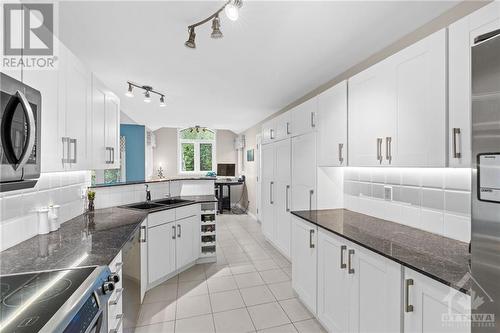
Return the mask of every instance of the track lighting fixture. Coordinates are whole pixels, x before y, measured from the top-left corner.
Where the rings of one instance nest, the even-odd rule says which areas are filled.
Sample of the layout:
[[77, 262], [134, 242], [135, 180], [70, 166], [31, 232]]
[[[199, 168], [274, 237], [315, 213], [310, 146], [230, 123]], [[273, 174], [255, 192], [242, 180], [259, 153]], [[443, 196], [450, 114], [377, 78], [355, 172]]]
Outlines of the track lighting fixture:
[[184, 43], [186, 47], [193, 49], [196, 48], [195, 39], [196, 35], [194, 29], [196, 27], [206, 23], [212, 20], [212, 29], [211, 38], [218, 39], [224, 37], [220, 29], [221, 23], [220, 25], [219, 13], [224, 10], [227, 17], [232, 21], [236, 21], [239, 16], [239, 11], [242, 6], [242, 0], [229, 0], [218, 10], [213, 14], [203, 20], [189, 26], [188, 27], [188, 31], [189, 35], [188, 40]]
[[161, 92], [154, 90], [153, 87], [145, 85], [140, 85], [136, 83], [127, 80], [128, 88], [125, 94], [128, 97], [134, 97], [132, 91], [134, 87], [145, 90], [144, 91], [144, 102], [146, 103], [150, 103], [151, 101], [151, 95], [152, 93], [160, 96], [160, 102], [159, 106], [161, 107], [165, 107], [166, 106], [165, 99], [165, 94]]

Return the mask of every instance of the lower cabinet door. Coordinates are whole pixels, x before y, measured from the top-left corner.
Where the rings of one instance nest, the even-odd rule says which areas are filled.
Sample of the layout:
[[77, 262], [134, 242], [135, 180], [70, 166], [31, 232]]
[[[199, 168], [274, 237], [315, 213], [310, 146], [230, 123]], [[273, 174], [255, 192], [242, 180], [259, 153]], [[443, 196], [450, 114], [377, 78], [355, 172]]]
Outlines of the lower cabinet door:
[[424, 276], [410, 269], [405, 268], [405, 275], [404, 286], [405, 294], [403, 307], [404, 309], [404, 333], [422, 333], [426, 332], [439, 333], [443, 332], [464, 333], [470, 333], [471, 331], [468, 321], [460, 321], [464, 318], [469, 318], [471, 301], [470, 296], [462, 293], [455, 289]]
[[347, 269], [347, 250], [346, 242], [330, 233], [320, 230], [318, 231], [318, 309], [318, 318], [329, 332], [349, 332], [349, 297], [351, 280], [349, 279]]
[[141, 283], [140, 287], [141, 305], [148, 287], [148, 243], [149, 239], [147, 231], [147, 220], [141, 224], [140, 253], [140, 267], [141, 265], [140, 274], [140, 279]]
[[316, 314], [317, 288], [317, 227], [299, 218], [293, 217], [292, 222], [291, 259], [292, 257], [292, 287], [306, 307], [314, 314]]
[[149, 238], [147, 243], [148, 245], [148, 280], [149, 284], [153, 283], [156, 281], [165, 277], [176, 270], [175, 258], [176, 254], [176, 222], [171, 222], [148, 228], [148, 234]]
[[176, 257], [176, 268], [179, 269], [193, 262], [197, 257], [199, 247], [196, 244], [196, 239], [198, 239], [200, 234], [200, 229], [198, 221], [200, 221], [198, 215], [186, 218], [176, 221], [176, 251], [175, 249]]

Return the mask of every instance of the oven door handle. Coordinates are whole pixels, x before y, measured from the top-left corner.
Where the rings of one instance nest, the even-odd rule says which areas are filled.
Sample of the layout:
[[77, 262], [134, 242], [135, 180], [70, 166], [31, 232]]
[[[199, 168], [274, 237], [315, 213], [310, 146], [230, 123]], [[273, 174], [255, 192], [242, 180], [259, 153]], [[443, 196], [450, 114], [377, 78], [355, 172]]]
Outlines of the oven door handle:
[[[7, 159], [12, 165], [15, 171], [24, 166], [28, 161], [35, 144], [36, 127], [33, 110], [25, 96], [21, 91], [17, 90], [14, 96], [17, 97], [10, 99], [5, 109], [6, 111], [2, 119], [1, 130], [1, 138]], [[27, 139], [24, 144], [23, 151], [19, 159], [16, 158], [13, 148], [12, 139], [10, 135], [11, 131], [11, 127], [17, 100], [20, 101], [24, 114], [27, 120]]]

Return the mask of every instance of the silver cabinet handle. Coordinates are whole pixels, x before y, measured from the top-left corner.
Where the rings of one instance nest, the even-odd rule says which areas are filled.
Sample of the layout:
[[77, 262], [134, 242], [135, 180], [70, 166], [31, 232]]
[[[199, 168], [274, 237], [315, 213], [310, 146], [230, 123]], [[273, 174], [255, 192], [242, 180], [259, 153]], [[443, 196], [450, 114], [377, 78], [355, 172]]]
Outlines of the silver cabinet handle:
[[146, 226], [141, 226], [140, 228], [142, 236], [140, 239], [141, 244], [142, 243], [146, 243], [147, 241], [147, 230]]
[[413, 312], [414, 310], [414, 309], [413, 305], [411, 305], [409, 300], [410, 286], [413, 286], [414, 284], [414, 280], [412, 279], [406, 279], [405, 282], [405, 312]]
[[177, 236], [179, 238], [181, 238], [181, 226], [179, 223], [177, 226], [178, 231]]
[[340, 249], [340, 267], [341, 269], [345, 269], [347, 266], [345, 262], [344, 261], [344, 254], [347, 249], [347, 246], [343, 245], [342, 245]]
[[119, 262], [115, 264], [115, 272], [112, 272], [112, 274], [119, 274], [123, 266], [123, 263], [121, 262]]
[[124, 289], [125, 288], [119, 288], [121, 289], [117, 289], [115, 293], [116, 293], [116, 295], [115, 299], [109, 302], [110, 305], [117, 305], [119, 302], [122, 296]]
[[289, 135], [291, 134], [290, 130], [290, 126], [288, 125], [290, 125], [288, 121], [286, 124], [286, 134]]
[[309, 237], [310, 245], [309, 243], [310, 248], [315, 248], [315, 243], [314, 245], [313, 241], [314, 231], [315, 233], [314, 229], [310, 229], [310, 230], [309, 234], [310, 233]]
[[377, 138], [377, 159], [381, 165], [383, 159], [382, 154], [382, 145], [383, 139], [381, 138]]
[[392, 148], [391, 146], [392, 142], [392, 138], [390, 137], [386, 137], [386, 160], [388, 160], [390, 165], [391, 161], [392, 163]]
[[69, 156], [69, 163], [77, 163], [77, 139], [71, 138], [67, 138], [69, 139], [68, 148], [68, 152], [70, 152], [71, 151], [70, 146], [73, 145], [73, 158], [71, 158], [71, 153]]
[[316, 127], [315, 118], [315, 112], [311, 112], [311, 127], [314, 128]]
[[270, 204], [274, 204], [273, 195], [273, 188], [274, 182], [270, 182]]
[[340, 164], [342, 164], [344, 160], [343, 155], [343, 151], [342, 153], [343, 147], [343, 143], [339, 143], [338, 146], [338, 157]]
[[[62, 137], [62, 157], [62, 164], [67, 163], [69, 162], [69, 158], [67, 155], [69, 151], [69, 139], [68, 137]], [[67, 144], [68, 146], [66, 146]]]
[[311, 189], [309, 192], [309, 210], [312, 211], [312, 199], [314, 192], [315, 191]]
[[274, 129], [270, 129], [270, 139], [275, 139], [274, 134]]
[[176, 228], [174, 224], [172, 227], [172, 239], [176, 239]]
[[114, 164], [115, 162], [115, 153], [114, 149], [115, 150], [113, 146], [111, 149], [111, 164]]
[[458, 138], [461, 134], [461, 129], [459, 128], [453, 128], [453, 157], [456, 158], [460, 159], [461, 157], [461, 152], [459, 151], [458, 150], [457, 144]]
[[287, 212], [290, 212], [289, 201], [289, 193], [290, 185], [286, 185], [285, 196], [285, 207]]
[[350, 274], [354, 274], [355, 272], [354, 268], [352, 266], [352, 257], [355, 253], [355, 250], [353, 249], [349, 249], [348, 254], [348, 273]]
[[111, 147], [105, 147], [106, 153], [106, 157], [105, 164], [110, 164], [111, 162]]
[[123, 314], [118, 314], [120, 315], [116, 315], [116, 319], [118, 319], [118, 321], [115, 327], [115, 328], [110, 330], [109, 333], [117, 333], [119, 330], [123, 320]]

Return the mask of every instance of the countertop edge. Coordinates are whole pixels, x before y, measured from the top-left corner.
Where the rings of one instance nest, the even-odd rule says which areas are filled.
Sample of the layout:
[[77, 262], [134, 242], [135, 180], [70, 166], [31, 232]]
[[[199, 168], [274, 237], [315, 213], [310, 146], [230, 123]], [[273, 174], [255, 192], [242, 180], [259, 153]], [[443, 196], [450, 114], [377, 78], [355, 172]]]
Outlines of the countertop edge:
[[291, 214], [306, 221], [315, 225], [323, 229], [345, 239], [386, 258], [411, 269], [432, 279], [448, 286], [465, 294], [469, 294], [469, 290], [457, 286], [453, 283], [445, 280], [441, 278], [401, 260], [395, 258], [369, 246], [357, 240], [342, 234], [333, 230], [329, 229], [314, 221], [298, 214], [300, 213], [292, 210]]

